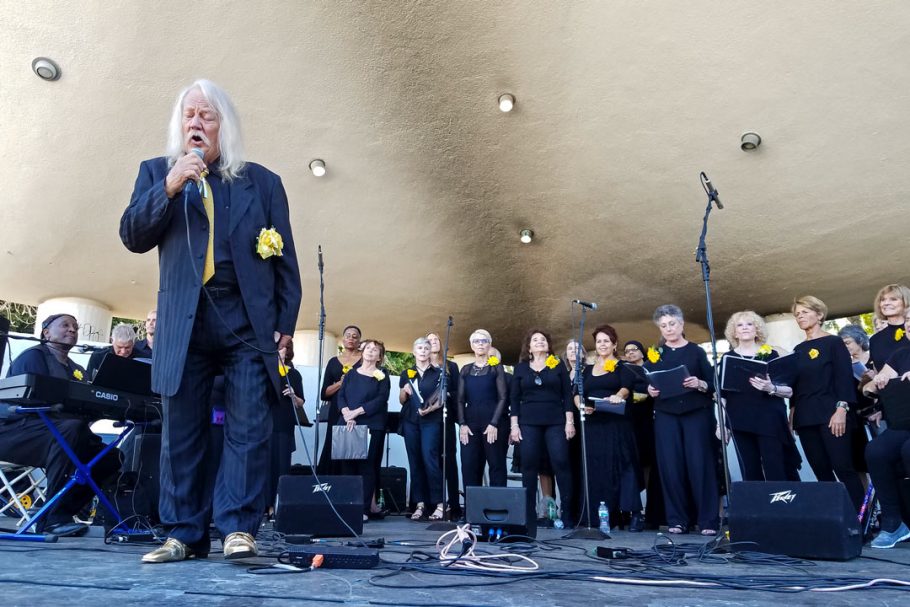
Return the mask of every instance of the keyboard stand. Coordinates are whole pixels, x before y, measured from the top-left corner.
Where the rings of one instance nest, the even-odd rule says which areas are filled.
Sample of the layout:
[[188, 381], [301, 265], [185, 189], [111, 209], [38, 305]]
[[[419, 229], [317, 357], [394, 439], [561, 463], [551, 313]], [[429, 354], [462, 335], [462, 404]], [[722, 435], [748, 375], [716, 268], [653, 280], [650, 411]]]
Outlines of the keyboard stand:
[[64, 437], [48, 415], [53, 408], [49, 406], [27, 407], [21, 406], [16, 408], [16, 413], [37, 414], [48, 428], [55, 439], [76, 467], [72, 477], [54, 496], [47, 500], [41, 509], [24, 523], [16, 533], [0, 533], [0, 540], [13, 540], [33, 542], [57, 542], [58, 536], [51, 534], [27, 533], [41, 518], [48, 514], [57, 503], [76, 484], [89, 485], [103, 506], [112, 514], [117, 523], [116, 529], [122, 525], [123, 520], [116, 508], [108, 499], [91, 476], [91, 469], [109, 452], [117, 447], [135, 425], [132, 421], [125, 421], [123, 431], [99, 453], [87, 463], [81, 462]]

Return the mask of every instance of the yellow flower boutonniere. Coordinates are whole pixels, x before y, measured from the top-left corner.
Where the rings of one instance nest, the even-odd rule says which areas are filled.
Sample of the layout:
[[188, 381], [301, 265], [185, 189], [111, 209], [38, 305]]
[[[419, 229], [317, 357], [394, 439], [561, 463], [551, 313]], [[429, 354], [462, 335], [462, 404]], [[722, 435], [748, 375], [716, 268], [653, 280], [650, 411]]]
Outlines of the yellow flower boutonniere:
[[819, 352], [818, 350], [813, 348], [808, 353], [809, 357], [813, 360], [819, 356]]
[[407, 372], [407, 376], [409, 379], [413, 379], [417, 376], [417, 372], [413, 369], [408, 369]]
[[287, 368], [284, 364], [280, 363], [279, 362], [278, 370], [279, 376], [284, 377], [287, 375]]
[[608, 359], [604, 361], [603, 369], [608, 373], [614, 372], [618, 364], [618, 360], [614, 359]]
[[500, 364], [500, 360], [495, 356], [490, 356], [487, 360], [487, 364], [492, 367], [496, 366]]
[[272, 256], [282, 256], [283, 244], [283, 240], [280, 234], [273, 227], [268, 229], [262, 227], [256, 242], [256, 251], [262, 259], [266, 259]]
[[648, 360], [653, 364], [659, 362], [661, 358], [661, 354], [659, 350], [652, 346], [648, 348], [647, 355]]
[[773, 350], [770, 345], [764, 344], [758, 349], [756, 357], [761, 360], [765, 360], [769, 358], [773, 352]]
[[545, 362], [546, 367], [552, 369], [556, 367], [559, 363], [559, 359], [553, 355], [549, 355]]
[[76, 368], [73, 372], [73, 377], [78, 380], [81, 381], [83, 380], [83, 374], [81, 370], [77, 369]]
[[372, 377], [376, 379], [377, 381], [381, 381], [385, 379], [385, 374], [380, 370], [378, 369], [373, 372]]
[[343, 375], [346, 375], [351, 369], [351, 367], [346, 365], [343, 365], [342, 372]]
[[895, 331], [894, 335], [894, 339], [895, 341], [899, 341], [903, 339], [905, 335], [905, 331], [903, 328], [899, 328]]

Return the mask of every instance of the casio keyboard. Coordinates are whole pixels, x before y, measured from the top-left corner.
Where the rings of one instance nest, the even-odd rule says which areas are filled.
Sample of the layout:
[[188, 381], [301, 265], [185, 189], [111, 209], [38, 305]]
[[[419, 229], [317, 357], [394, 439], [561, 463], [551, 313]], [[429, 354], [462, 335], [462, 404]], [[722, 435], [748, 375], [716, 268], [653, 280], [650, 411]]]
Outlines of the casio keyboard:
[[117, 421], [126, 421], [143, 422], [161, 420], [161, 405], [158, 396], [139, 395], [78, 381], [33, 374], [23, 374], [0, 380], [0, 401], [26, 407], [36, 407], [57, 405], [61, 411], [91, 419], [109, 419]]

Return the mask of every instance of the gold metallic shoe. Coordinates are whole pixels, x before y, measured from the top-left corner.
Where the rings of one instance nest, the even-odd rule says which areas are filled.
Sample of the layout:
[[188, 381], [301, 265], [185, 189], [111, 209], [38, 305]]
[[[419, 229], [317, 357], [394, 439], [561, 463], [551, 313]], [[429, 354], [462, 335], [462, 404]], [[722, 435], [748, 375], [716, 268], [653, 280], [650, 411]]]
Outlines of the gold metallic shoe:
[[183, 561], [194, 556], [192, 552], [188, 546], [179, 540], [172, 538], [168, 538], [164, 544], [158, 548], [146, 554], [142, 558], [142, 562], [147, 563], [159, 563]]
[[254, 557], [258, 555], [258, 550], [253, 536], [244, 532], [236, 532], [228, 534], [224, 539], [223, 546], [224, 558], [230, 560]]

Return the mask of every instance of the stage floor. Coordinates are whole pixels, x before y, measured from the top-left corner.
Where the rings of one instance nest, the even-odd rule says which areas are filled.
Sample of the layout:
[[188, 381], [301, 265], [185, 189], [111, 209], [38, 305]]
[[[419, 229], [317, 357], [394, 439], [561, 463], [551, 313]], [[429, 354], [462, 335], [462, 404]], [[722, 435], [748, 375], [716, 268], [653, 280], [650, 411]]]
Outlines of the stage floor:
[[[492, 577], [444, 575], [414, 571], [377, 579], [395, 570], [415, 550], [431, 553], [440, 532], [426, 530], [427, 525], [396, 516], [366, 524], [363, 539], [385, 538], [386, 548], [380, 552], [384, 563], [378, 570], [318, 570], [311, 572], [265, 575], [249, 573], [249, 566], [275, 564], [277, 558], [264, 556], [241, 563], [224, 561], [217, 551], [209, 559], [161, 565], [141, 564], [139, 558], [150, 547], [132, 544], [106, 545], [101, 537], [64, 538], [55, 544], [0, 542], [0, 586], [5, 605], [42, 605], [91, 604], [120, 607], [169, 603], [177, 605], [277, 605], [318, 604], [422, 606], [599, 605], [764, 605], [784, 601], [792, 605], [888, 605], [907, 604], [910, 595], [894, 589], [885, 589], [779, 594], [766, 591], [688, 586], [658, 587], [569, 579], [546, 578], [542, 573], [640, 578], [648, 569], [629, 561], [615, 561], [616, 565], [589, 557], [597, 545], [648, 550], [660, 539], [653, 530], [637, 534], [617, 531], [611, 540], [600, 542], [559, 539], [565, 532], [542, 528], [537, 536], [547, 544], [530, 555], [541, 566], [538, 572], [519, 581]], [[864, 550], [862, 557], [845, 563], [820, 561], [799, 566], [740, 564], [723, 557], [698, 560], [693, 552], [685, 565], [662, 565], [661, 572], [683, 580], [705, 575], [745, 581], [787, 576], [801, 584], [827, 578], [910, 580], [910, 543], [891, 550]], [[276, 556], [283, 546], [266, 526], [261, 535], [263, 552]], [[680, 544], [705, 544], [701, 535], [673, 536]], [[498, 547], [481, 543], [479, 549], [485, 552]], [[426, 566], [437, 572], [441, 567], [432, 562]]]

